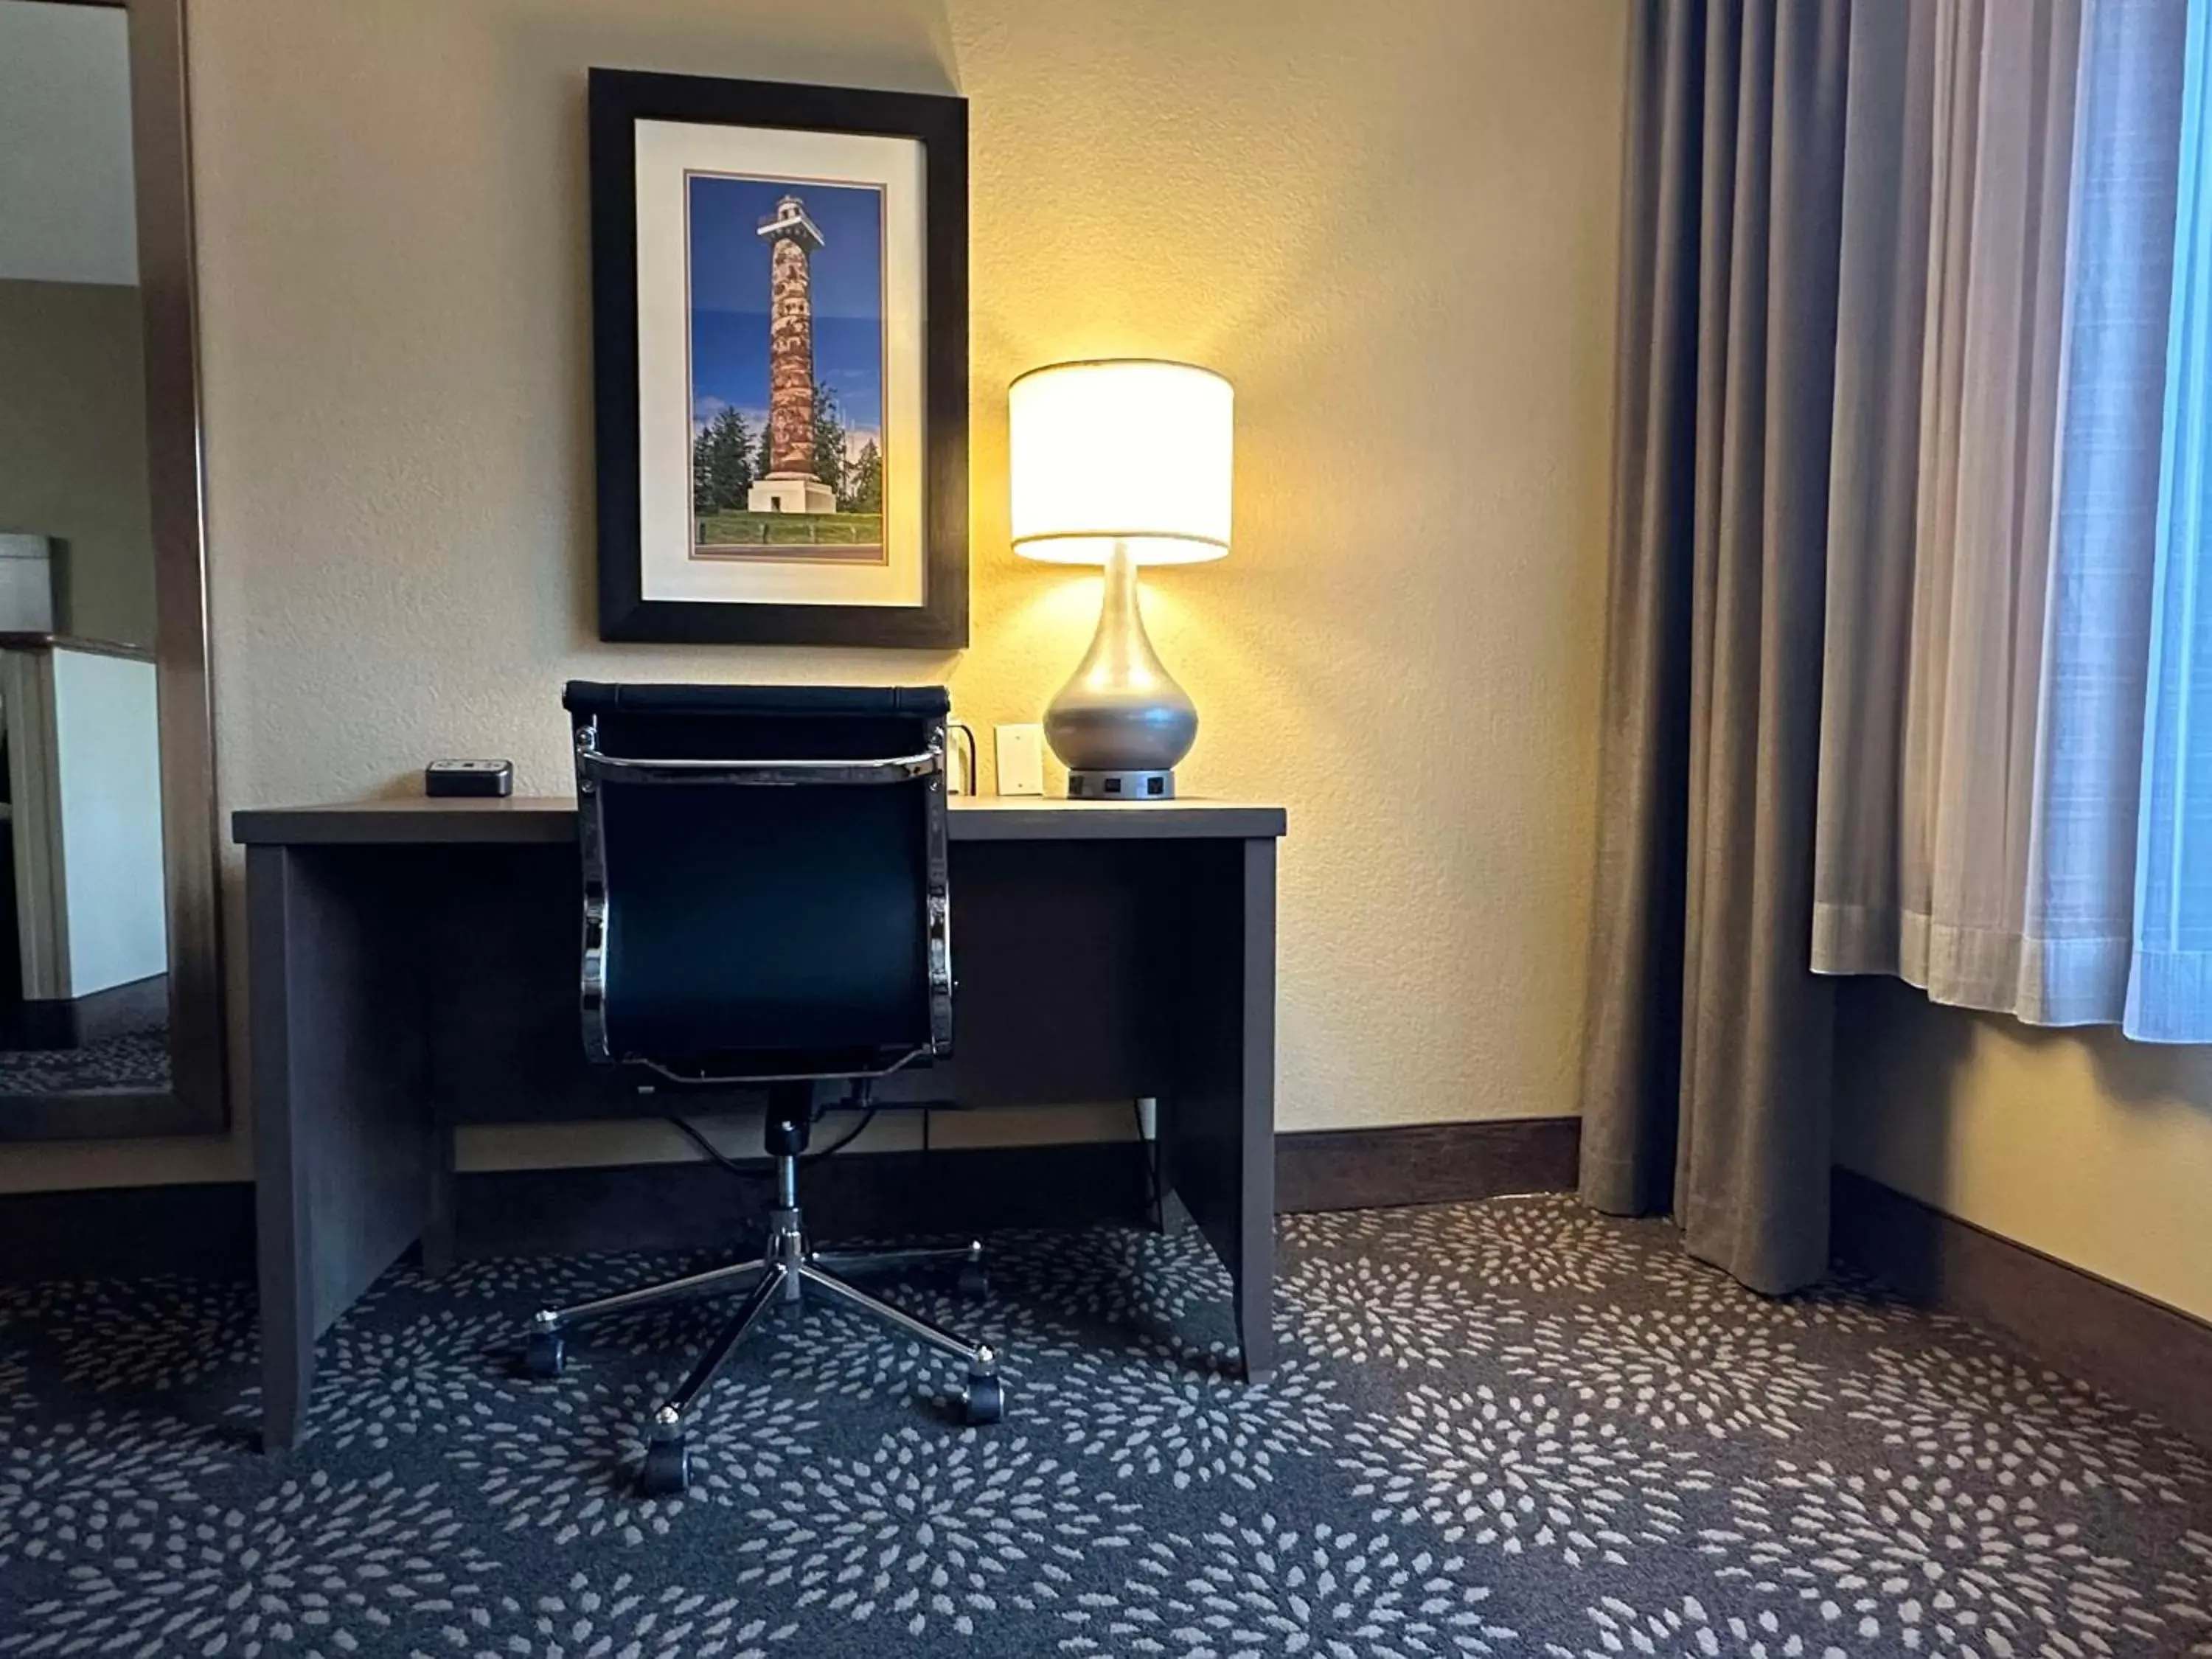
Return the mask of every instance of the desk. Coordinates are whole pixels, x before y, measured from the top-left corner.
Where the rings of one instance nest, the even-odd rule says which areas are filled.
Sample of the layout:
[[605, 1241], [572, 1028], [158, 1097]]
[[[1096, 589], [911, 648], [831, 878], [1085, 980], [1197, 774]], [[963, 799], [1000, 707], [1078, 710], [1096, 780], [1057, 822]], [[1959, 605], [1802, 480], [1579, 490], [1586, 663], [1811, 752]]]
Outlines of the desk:
[[[583, 1060], [577, 1006], [580, 886], [572, 799], [409, 799], [236, 812], [233, 836], [246, 850], [251, 1041], [266, 1447], [295, 1444], [312, 1392], [314, 1340], [411, 1243], [438, 1258], [452, 1223], [452, 1129], [456, 1123], [618, 1117], [659, 1111], [617, 1074]], [[878, 1097], [1040, 1106], [1157, 1097], [1163, 1186], [1216, 1249], [1231, 1277], [1245, 1376], [1258, 1381], [1272, 1369], [1275, 876], [1282, 808], [1188, 800], [1142, 805], [955, 797], [949, 821], [956, 994], [954, 1059], [924, 1073], [885, 1079]]]

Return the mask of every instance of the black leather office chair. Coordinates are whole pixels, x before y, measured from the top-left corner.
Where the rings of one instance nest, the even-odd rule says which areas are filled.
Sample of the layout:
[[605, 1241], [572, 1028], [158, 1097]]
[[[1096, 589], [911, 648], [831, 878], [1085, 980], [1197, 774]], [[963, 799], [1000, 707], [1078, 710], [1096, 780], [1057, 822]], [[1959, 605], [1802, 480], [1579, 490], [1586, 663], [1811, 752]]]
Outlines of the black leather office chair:
[[981, 1248], [830, 1256], [806, 1241], [795, 1183], [822, 1081], [844, 1082], [865, 1097], [871, 1079], [951, 1054], [952, 991], [946, 839], [946, 695], [942, 689], [622, 686], [574, 682], [565, 690], [574, 732], [583, 875], [582, 1016], [586, 1051], [594, 1061], [642, 1067], [661, 1090], [765, 1087], [765, 1139], [778, 1188], [765, 1246], [758, 1258], [535, 1316], [526, 1348], [526, 1370], [550, 1377], [562, 1369], [564, 1332], [580, 1321], [675, 1297], [744, 1288], [744, 1302], [652, 1419], [641, 1482], [652, 1493], [682, 1491], [690, 1476], [685, 1425], [732, 1353], [775, 1304], [815, 1297], [884, 1322], [967, 1364], [966, 1420], [993, 1423], [1004, 1411], [995, 1353], [894, 1308], [840, 1276], [945, 1262], [981, 1289]]

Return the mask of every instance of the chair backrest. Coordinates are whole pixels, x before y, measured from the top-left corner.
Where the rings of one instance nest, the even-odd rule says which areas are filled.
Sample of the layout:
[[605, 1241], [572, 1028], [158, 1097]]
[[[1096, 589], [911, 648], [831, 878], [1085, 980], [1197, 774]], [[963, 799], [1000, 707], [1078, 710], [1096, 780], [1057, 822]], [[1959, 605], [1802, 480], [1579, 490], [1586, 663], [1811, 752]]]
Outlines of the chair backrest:
[[597, 1060], [642, 1062], [680, 1078], [720, 1080], [871, 1076], [951, 1053], [951, 1003], [945, 760], [948, 699], [943, 689], [613, 685], [572, 682], [563, 694], [575, 741], [585, 910], [582, 1006], [586, 1052]]

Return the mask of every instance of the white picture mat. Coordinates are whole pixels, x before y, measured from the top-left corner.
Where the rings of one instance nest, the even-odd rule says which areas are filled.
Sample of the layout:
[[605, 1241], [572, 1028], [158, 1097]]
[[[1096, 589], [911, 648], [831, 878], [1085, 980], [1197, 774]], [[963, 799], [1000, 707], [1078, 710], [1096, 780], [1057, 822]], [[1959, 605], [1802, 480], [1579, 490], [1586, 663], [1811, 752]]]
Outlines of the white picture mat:
[[[923, 261], [925, 212], [924, 146], [914, 139], [642, 120], [635, 123], [638, 317], [641, 592], [644, 600], [919, 606], [927, 600], [923, 530], [925, 280]], [[690, 374], [686, 174], [693, 171], [879, 186], [884, 191], [884, 562], [864, 564], [762, 556], [694, 558], [690, 489], [693, 430]]]

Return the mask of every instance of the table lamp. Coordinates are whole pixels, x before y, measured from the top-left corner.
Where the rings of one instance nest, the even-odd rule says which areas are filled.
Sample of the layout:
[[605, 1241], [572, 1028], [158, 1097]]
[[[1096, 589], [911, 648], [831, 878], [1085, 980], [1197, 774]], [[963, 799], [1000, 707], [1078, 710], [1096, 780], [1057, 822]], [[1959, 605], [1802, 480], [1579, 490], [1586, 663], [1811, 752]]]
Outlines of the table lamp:
[[1046, 740], [1067, 769], [1070, 799], [1158, 800], [1175, 797], [1174, 769], [1194, 742], [1199, 719], [1193, 702], [1158, 659], [1141, 620], [1137, 567], [1216, 560], [1228, 552], [1231, 516], [1233, 390], [1222, 376], [1190, 364], [1123, 358], [1050, 364], [1017, 377], [1009, 390], [1012, 542], [1019, 555], [1044, 562], [1103, 564], [1105, 574], [1101, 618], [1086, 654], [1045, 712]]

